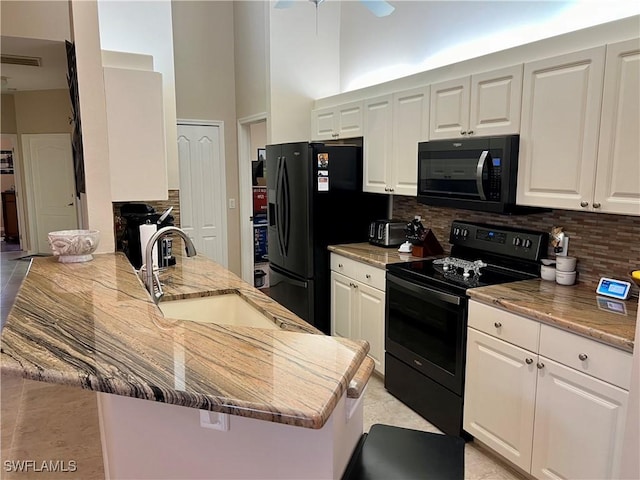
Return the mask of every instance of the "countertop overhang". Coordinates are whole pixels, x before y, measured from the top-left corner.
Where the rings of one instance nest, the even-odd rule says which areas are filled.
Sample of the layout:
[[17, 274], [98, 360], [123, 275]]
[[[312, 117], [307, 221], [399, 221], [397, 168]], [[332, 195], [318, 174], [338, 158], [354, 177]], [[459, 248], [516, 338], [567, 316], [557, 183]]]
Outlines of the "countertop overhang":
[[368, 344], [324, 335], [286, 309], [221, 266], [203, 257], [181, 258], [177, 266], [171, 267], [164, 279], [165, 300], [229, 293], [237, 293], [281, 327], [275, 330], [200, 323], [165, 318], [151, 299], [131, 265], [122, 253], [95, 255], [90, 263], [62, 264], [52, 257], [34, 259], [2, 332], [1, 371], [31, 379], [194, 408], [209, 410], [309, 428], [322, 428], [355, 376], [361, 384], [366, 383], [374, 364], [367, 358]]

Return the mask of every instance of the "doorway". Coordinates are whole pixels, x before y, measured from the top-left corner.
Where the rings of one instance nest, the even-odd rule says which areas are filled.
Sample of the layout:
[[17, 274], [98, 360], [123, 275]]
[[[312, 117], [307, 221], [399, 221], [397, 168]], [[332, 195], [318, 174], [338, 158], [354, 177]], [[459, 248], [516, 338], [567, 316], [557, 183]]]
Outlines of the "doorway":
[[178, 154], [180, 178], [180, 221], [181, 227], [193, 241], [197, 251], [226, 268], [228, 264], [227, 239], [226, 194], [225, 161], [223, 143], [223, 122], [204, 122], [181, 120], [178, 123]]
[[0, 251], [21, 251], [23, 247], [23, 235], [25, 231], [23, 213], [23, 198], [21, 184], [21, 162], [19, 158], [19, 152], [17, 134], [1, 134], [0, 147], [0, 169], [2, 200], [2, 240], [0, 244]]
[[252, 161], [258, 160], [258, 149], [266, 147], [266, 133], [267, 113], [263, 113], [238, 119], [238, 159], [240, 211], [241, 257], [241, 267], [242, 277], [247, 283], [265, 286], [269, 284], [263, 275], [256, 279], [256, 275], [261, 275], [260, 271], [256, 273], [255, 262], [256, 233], [261, 233], [254, 224], [254, 191], [252, 165]]

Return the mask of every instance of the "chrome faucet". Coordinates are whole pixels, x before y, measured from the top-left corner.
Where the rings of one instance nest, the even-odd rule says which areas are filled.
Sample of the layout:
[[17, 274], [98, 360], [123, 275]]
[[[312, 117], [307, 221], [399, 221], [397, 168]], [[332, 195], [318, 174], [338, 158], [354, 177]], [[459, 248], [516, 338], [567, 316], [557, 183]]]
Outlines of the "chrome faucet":
[[141, 270], [144, 283], [152, 298], [156, 304], [164, 294], [157, 274], [153, 269], [153, 252], [156, 247], [157, 242], [162, 238], [173, 233], [178, 234], [184, 240], [187, 257], [191, 257], [196, 255], [196, 249], [193, 243], [186, 233], [178, 227], [172, 226], [168, 226], [160, 229], [150, 238], [146, 246], [145, 255], [145, 271]]

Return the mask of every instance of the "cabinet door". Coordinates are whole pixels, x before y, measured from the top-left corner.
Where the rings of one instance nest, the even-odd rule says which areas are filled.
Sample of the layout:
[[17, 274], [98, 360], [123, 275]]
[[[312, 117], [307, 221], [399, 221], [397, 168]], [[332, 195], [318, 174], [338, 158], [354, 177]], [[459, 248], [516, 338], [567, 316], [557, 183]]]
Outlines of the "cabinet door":
[[142, 201], [150, 199], [166, 199], [168, 190], [165, 139], [165, 122], [163, 107], [162, 74], [151, 71], [104, 67], [103, 72], [104, 76], [111, 180], [111, 197], [113, 201]]
[[417, 196], [417, 170], [418, 142], [428, 140], [429, 110], [429, 87], [422, 87], [393, 94], [393, 152], [391, 166], [391, 179], [394, 194]]
[[352, 325], [353, 323], [353, 300], [352, 289], [353, 281], [347, 277], [331, 270], [330, 280], [331, 284], [331, 334], [347, 338], [353, 338], [354, 333]]
[[628, 392], [540, 356], [538, 361], [545, 366], [540, 369], [538, 375], [532, 463], [531, 474], [539, 479], [576, 478], [610, 479], [619, 477], [620, 456], [625, 426]]
[[358, 137], [363, 135], [363, 105], [361, 101], [357, 101], [340, 105], [336, 107], [337, 113], [337, 133], [340, 138]]
[[388, 173], [392, 159], [392, 136], [393, 132], [392, 125], [392, 99], [391, 94], [364, 101], [364, 168], [363, 191], [377, 193], [389, 193], [390, 181]]
[[463, 428], [472, 435], [524, 470], [529, 471], [531, 459], [536, 381], [535, 354], [470, 328], [468, 332]]
[[455, 138], [465, 134], [468, 130], [469, 116], [469, 101], [470, 77], [462, 78], [431, 84], [430, 114], [429, 140]]
[[595, 191], [593, 207], [595, 211], [631, 215], [640, 215], [640, 164], [638, 157], [640, 150], [640, 40], [635, 39], [607, 46], [603, 100]]
[[384, 292], [360, 283], [356, 283], [354, 313], [355, 323], [358, 327], [358, 332], [354, 332], [356, 339], [362, 339], [368, 341], [370, 346], [369, 356], [375, 361], [375, 370], [384, 375], [384, 327], [385, 305], [385, 294]]
[[520, 127], [521, 102], [522, 96], [522, 74], [523, 66], [521, 64], [502, 69], [472, 76], [471, 81], [470, 117], [468, 135], [494, 135], [515, 134], [519, 133]]
[[517, 204], [575, 210], [586, 210], [590, 205], [593, 193], [602, 92], [605, 46], [525, 64], [517, 192]]
[[337, 131], [338, 120], [337, 119], [337, 111], [335, 107], [330, 107], [321, 109], [313, 110], [311, 116], [312, 131], [311, 140], [326, 140], [333, 139]]

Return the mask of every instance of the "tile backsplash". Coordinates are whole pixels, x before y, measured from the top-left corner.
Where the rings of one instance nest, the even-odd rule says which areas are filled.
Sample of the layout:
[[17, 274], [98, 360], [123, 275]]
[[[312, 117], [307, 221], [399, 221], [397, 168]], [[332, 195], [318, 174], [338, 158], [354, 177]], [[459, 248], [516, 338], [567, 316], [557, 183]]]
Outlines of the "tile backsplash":
[[[420, 215], [424, 226], [431, 229], [447, 253], [451, 250], [448, 242], [450, 225], [455, 220], [478, 222], [517, 227], [547, 232], [554, 226], [561, 226], [570, 239], [568, 254], [578, 258], [578, 282], [594, 284], [603, 276], [629, 281], [629, 272], [640, 268], [640, 217], [559, 210], [529, 215], [504, 215], [423, 205], [417, 202], [416, 198], [395, 196], [393, 200], [393, 218], [410, 221], [416, 215]], [[554, 256], [552, 249], [549, 249], [549, 257]]]

